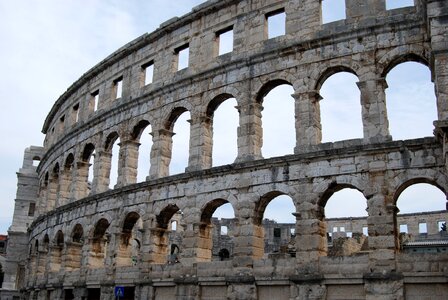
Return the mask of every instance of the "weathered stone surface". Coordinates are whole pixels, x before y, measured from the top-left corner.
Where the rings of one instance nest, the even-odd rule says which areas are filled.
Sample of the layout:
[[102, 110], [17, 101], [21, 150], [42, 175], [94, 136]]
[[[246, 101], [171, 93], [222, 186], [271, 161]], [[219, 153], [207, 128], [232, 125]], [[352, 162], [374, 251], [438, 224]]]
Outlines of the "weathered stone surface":
[[[70, 299], [69, 292], [76, 299], [112, 299], [114, 285], [123, 285], [139, 299], [347, 299], [351, 296], [368, 299], [399, 299], [425, 296], [429, 290], [419, 291], [418, 284], [432, 284], [439, 299], [448, 298], [447, 290], [438, 284], [447, 282], [448, 259], [446, 254], [418, 254], [400, 253], [396, 200], [403, 189], [416, 182], [431, 183], [448, 192], [446, 153], [448, 106], [448, 40], [446, 24], [448, 5], [445, 0], [415, 0], [415, 6], [387, 11], [383, 0], [346, 0], [346, 20], [322, 25], [320, 0], [211, 0], [197, 7], [188, 15], [167, 21], [156, 31], [136, 39], [107, 58], [74, 83], [55, 103], [44, 123], [44, 147], [30, 147], [25, 153], [24, 164], [18, 174], [18, 191], [1, 298], [9, 300], [20, 291], [26, 299]], [[436, 90], [438, 117], [434, 138], [392, 142], [385, 102], [385, 76], [396, 64], [408, 60], [424, 61], [431, 70]], [[333, 143], [321, 143], [320, 88], [329, 75], [347, 70], [359, 78], [360, 99], [364, 138]], [[353, 256], [327, 257], [327, 226], [323, 208], [333, 193], [344, 187], [356, 188], [368, 198], [368, 217], [364, 223], [368, 228], [369, 240], [367, 249], [346, 249]], [[262, 158], [263, 133], [262, 120], [263, 96], [280, 83], [288, 83], [294, 88], [296, 144], [293, 155], [268, 159]], [[294, 257], [264, 255], [263, 213], [269, 201], [281, 194], [290, 195], [296, 207]], [[218, 105], [229, 98], [236, 98], [239, 112], [238, 153], [234, 164], [212, 168], [213, 132], [213, 114]], [[211, 217], [215, 209], [228, 202], [235, 208], [235, 226], [230, 230], [235, 243], [231, 261], [212, 261], [213, 234]], [[189, 158], [185, 173], [169, 176], [175, 121], [186, 110], [191, 116]], [[151, 167], [146, 182], [136, 183], [140, 135], [149, 124], [152, 131]], [[286, 35], [267, 39], [267, 18], [278, 11], [286, 14]], [[231, 27], [234, 31], [234, 50], [223, 56], [217, 57], [217, 32]], [[112, 146], [120, 138], [118, 183], [109, 190]], [[189, 68], [176, 70], [176, 53], [188, 44], [190, 53]], [[144, 67], [154, 63], [154, 82], [145, 86]], [[114, 83], [119, 78], [123, 83], [123, 95], [114, 101]], [[33, 167], [32, 160], [40, 160], [39, 167]], [[89, 181], [89, 168], [93, 170], [93, 180]]]

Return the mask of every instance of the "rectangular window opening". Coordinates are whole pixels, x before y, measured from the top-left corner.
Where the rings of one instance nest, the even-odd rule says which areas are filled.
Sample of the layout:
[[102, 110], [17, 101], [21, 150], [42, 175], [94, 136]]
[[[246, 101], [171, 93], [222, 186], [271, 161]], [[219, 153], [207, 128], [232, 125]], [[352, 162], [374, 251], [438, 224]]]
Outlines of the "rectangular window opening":
[[414, 0], [386, 0], [386, 10], [397, 9], [397, 8], [410, 7], [414, 6]]
[[438, 222], [438, 231], [442, 231], [446, 232], [447, 231], [446, 226], [446, 221], [441, 220], [439, 221]]
[[368, 236], [368, 227], [363, 227], [362, 230], [364, 235], [367, 236]]
[[121, 77], [115, 80], [114, 81], [114, 88], [113, 86], [114, 92], [114, 99], [118, 99], [122, 97], [122, 90], [123, 78]]
[[72, 110], [74, 123], [77, 123], [79, 120], [79, 103], [75, 105], [74, 105]]
[[151, 84], [153, 81], [154, 70], [154, 66], [153, 62], [151, 62], [142, 66], [143, 74], [143, 86], [145, 86]]
[[407, 235], [408, 231], [408, 225], [406, 224], [400, 224], [399, 226], [400, 230], [400, 233], [406, 233]]
[[345, 227], [341, 226], [339, 229], [339, 232], [345, 232]]
[[93, 112], [97, 111], [98, 107], [99, 97], [99, 91], [97, 91], [91, 94], [92, 102], [93, 102], [92, 104]]
[[324, 24], [340, 20], [346, 19], [345, 4], [345, 0], [322, 0], [321, 4], [322, 16], [322, 24]]
[[347, 232], [346, 235], [347, 237], [352, 238], [353, 235], [352, 232]]
[[268, 39], [274, 38], [280, 36], [282, 36], [286, 34], [286, 14], [284, 9], [283, 8], [266, 14], [267, 34]]
[[333, 227], [333, 232], [338, 232], [338, 227]]
[[233, 51], [233, 26], [222, 30], [216, 33], [218, 44], [218, 55], [222, 55]]
[[177, 71], [179, 71], [189, 67], [189, 45], [187, 44], [183, 46], [176, 49], [175, 52], [175, 53], [177, 57]]
[[295, 228], [291, 228], [290, 231], [291, 236], [295, 236]]
[[426, 222], [422, 222], [420, 223], [419, 224], [419, 233], [422, 234], [427, 234], [427, 224]]
[[220, 228], [221, 232], [221, 235], [227, 235], [228, 233], [228, 227], [226, 226], [221, 226], [221, 230]]
[[281, 228], [274, 228], [274, 233], [273, 231], [274, 235], [274, 238], [280, 238], [281, 236]]
[[29, 205], [28, 216], [34, 216], [35, 212], [35, 203], [30, 203]]

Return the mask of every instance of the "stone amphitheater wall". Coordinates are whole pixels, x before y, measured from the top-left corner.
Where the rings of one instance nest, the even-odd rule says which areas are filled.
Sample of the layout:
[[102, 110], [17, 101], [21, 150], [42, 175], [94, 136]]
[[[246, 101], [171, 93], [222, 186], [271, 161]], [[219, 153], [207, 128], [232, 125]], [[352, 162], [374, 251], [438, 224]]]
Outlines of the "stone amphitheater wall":
[[[446, 299], [448, 254], [400, 254], [396, 200], [406, 187], [416, 183], [431, 183], [446, 193], [448, 186], [446, 171], [446, 144], [448, 81], [446, 69], [448, 58], [447, 3], [441, 0], [416, 0], [414, 6], [388, 11], [383, 0], [346, 0], [346, 19], [322, 25], [320, 0], [223, 0], [205, 2], [183, 17], [169, 20], [153, 33], [143, 35], [118, 50], [81, 77], [57, 100], [46, 119], [42, 131], [46, 135], [43, 147], [27, 151], [24, 166], [19, 175], [18, 200], [27, 204], [37, 198], [35, 216], [16, 209], [17, 238], [27, 241], [18, 252], [25, 253], [26, 260], [15, 260], [17, 270], [23, 272], [23, 281], [11, 280], [16, 275], [6, 274], [7, 287], [20, 291], [28, 299], [111, 299], [115, 286], [125, 286], [135, 299], [409, 299], [435, 292], [432, 299]], [[389, 132], [385, 94], [387, 73], [398, 64], [406, 61], [415, 61], [425, 64], [431, 71], [436, 91], [438, 117], [433, 137], [394, 142]], [[323, 210], [330, 196], [342, 188], [355, 188], [364, 195], [368, 204], [369, 250], [356, 255], [335, 258], [327, 256], [327, 225]], [[357, 76], [362, 112], [363, 138], [322, 144], [319, 104], [321, 85], [332, 75], [343, 70]], [[279, 84], [290, 84], [294, 89], [296, 146], [292, 155], [264, 159], [261, 150], [263, 142], [262, 117], [263, 97]], [[263, 213], [270, 201], [280, 195], [290, 195], [296, 210], [295, 257], [267, 258], [264, 252]], [[235, 97], [239, 114], [238, 153], [233, 164], [212, 168], [213, 114], [221, 102]], [[229, 202], [235, 210], [234, 257], [228, 261], [212, 261], [211, 217], [216, 208]], [[169, 176], [174, 122], [186, 110], [191, 114], [189, 160], [184, 173]], [[140, 135], [149, 124], [153, 141], [147, 180], [138, 184], [136, 177]], [[172, 263], [168, 236], [172, 229], [170, 220], [181, 212], [179, 223], [182, 239], [176, 263]], [[285, 35], [273, 38], [267, 37], [267, 18], [275, 13], [285, 13]], [[117, 185], [109, 190], [112, 144], [120, 138]], [[218, 56], [218, 35], [231, 28], [234, 36], [233, 52]], [[177, 71], [178, 55], [183, 48], [189, 51], [188, 67]], [[153, 83], [145, 84], [145, 69], [154, 65]], [[88, 182], [89, 162], [94, 155], [93, 182]], [[30, 180], [36, 188], [28, 189], [23, 180]], [[37, 168], [29, 164], [32, 159], [41, 160]], [[117, 97], [118, 83], [122, 86], [122, 95]], [[419, 284], [432, 287], [421, 291]]]

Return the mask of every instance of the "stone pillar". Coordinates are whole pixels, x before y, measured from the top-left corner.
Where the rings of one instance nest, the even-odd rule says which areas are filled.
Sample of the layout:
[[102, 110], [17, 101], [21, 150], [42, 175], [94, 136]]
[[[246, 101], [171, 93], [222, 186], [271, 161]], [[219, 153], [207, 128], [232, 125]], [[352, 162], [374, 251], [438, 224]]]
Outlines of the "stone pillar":
[[161, 129], [152, 133], [153, 137], [153, 143], [151, 151], [151, 161], [150, 174], [149, 179], [161, 178], [169, 175], [169, 165], [171, 160], [172, 150], [172, 138], [175, 134], [173, 132], [165, 129]]
[[206, 262], [211, 261], [212, 257], [212, 253], [213, 241], [212, 239], [213, 225], [201, 222], [197, 222], [193, 224], [188, 224], [183, 236], [181, 253], [182, 251], [181, 262], [187, 265], [192, 265], [197, 262]]
[[387, 88], [387, 84], [384, 78], [362, 81], [357, 83], [360, 90], [361, 96], [363, 127], [364, 141], [368, 142], [382, 142], [391, 140], [391, 137], [389, 133], [389, 124], [387, 116], [387, 112], [385, 90]]
[[238, 206], [235, 210], [235, 216], [238, 222], [234, 232], [234, 258], [235, 264], [241, 267], [251, 266], [253, 260], [262, 258], [264, 254], [264, 230], [261, 218], [258, 225], [254, 221], [254, 217], [255, 209], [250, 198], [258, 196], [245, 192], [244, 189], [240, 189]]
[[327, 254], [326, 222], [324, 220], [324, 208], [317, 205], [311, 207], [308, 202], [303, 202], [303, 207], [298, 209], [299, 212], [295, 214], [296, 218], [296, 231], [295, 229], [296, 236], [295, 240], [296, 250], [296, 257], [299, 267], [304, 274], [316, 274], [319, 272], [318, 265], [319, 257], [328, 255]]
[[58, 176], [52, 176], [49, 180], [48, 188], [47, 190], [46, 209], [47, 212], [53, 210], [55, 207], [58, 191], [58, 184], [59, 180]]
[[439, 120], [448, 120], [448, 59], [448, 53], [444, 53], [434, 54], [434, 70], [433, 74], [436, 76], [434, 80], [437, 100], [437, 106], [438, 116]]
[[161, 228], [150, 228], [150, 238], [147, 251], [144, 255], [143, 260], [143, 264], [163, 264], [167, 263], [168, 247], [169, 240], [168, 237], [168, 230]]
[[91, 194], [95, 194], [107, 191], [109, 187], [111, 172], [111, 167], [112, 153], [107, 151], [100, 151], [95, 158], [94, 169], [94, 175], [93, 179], [92, 184]]
[[120, 148], [119, 155], [118, 172], [118, 176], [117, 183], [116, 187], [120, 187], [135, 183], [137, 182], [138, 162], [139, 149], [140, 143], [133, 140], [126, 140], [128, 141], [123, 141], [119, 144]]
[[202, 116], [191, 119], [191, 121], [189, 162], [188, 166], [187, 171], [193, 171], [205, 169], [212, 167], [212, 158], [213, 136], [213, 122], [211, 118], [207, 116]]
[[311, 148], [311, 147], [319, 144], [322, 139], [322, 133], [319, 102], [322, 98], [317, 91], [309, 91], [311, 92], [300, 93], [296, 93], [291, 96], [295, 99], [295, 110], [296, 122], [295, 126], [296, 132], [296, 143], [295, 152], [296, 154]]
[[372, 273], [379, 273], [383, 274], [390, 272], [395, 272], [396, 268], [395, 256], [398, 245], [395, 220], [397, 209], [393, 201], [393, 196], [384, 194], [387, 189], [386, 183], [388, 178], [378, 172], [376, 175], [371, 175], [369, 182], [371, 192], [368, 191], [371, 196], [368, 199], [368, 216], [367, 220], [368, 228], [368, 239], [369, 247], [371, 251], [369, 255], [369, 267]]
[[238, 130], [238, 156], [235, 162], [241, 162], [259, 159], [263, 159], [261, 152], [263, 141], [262, 135], [263, 131], [262, 126], [262, 114], [263, 106], [259, 103], [249, 103], [238, 107], [240, 114], [240, 120]]
[[75, 200], [78, 200], [83, 198], [87, 196], [89, 193], [88, 175], [89, 169], [90, 164], [87, 162], [79, 161], [76, 165], [75, 174], [74, 178], [71, 192], [72, 196], [71, 198]]
[[61, 172], [59, 178], [59, 189], [57, 199], [56, 207], [62, 206], [68, 203], [69, 203], [70, 197], [70, 192], [72, 173], [73, 173], [71, 168], [64, 168]]

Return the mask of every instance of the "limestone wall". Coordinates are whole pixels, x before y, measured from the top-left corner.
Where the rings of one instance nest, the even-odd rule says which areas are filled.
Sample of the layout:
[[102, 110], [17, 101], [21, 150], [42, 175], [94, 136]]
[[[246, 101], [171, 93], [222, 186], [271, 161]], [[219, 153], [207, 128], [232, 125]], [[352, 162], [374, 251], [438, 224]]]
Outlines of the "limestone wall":
[[[112, 299], [114, 286], [123, 285], [138, 299], [339, 299], [399, 299], [422, 296], [418, 283], [437, 288], [436, 299], [446, 298], [446, 290], [438, 285], [447, 282], [448, 254], [401, 254], [400, 250], [396, 202], [401, 191], [414, 183], [430, 183], [447, 192], [446, 160], [447, 96], [447, 2], [440, 0], [417, 0], [414, 6], [386, 11], [385, 1], [346, 0], [346, 20], [322, 25], [320, 0], [222, 0], [205, 2], [184, 16], [167, 21], [157, 30], [125, 45], [85, 74], [58, 99], [47, 117], [42, 130], [46, 135], [39, 166], [33, 173], [33, 187], [27, 191], [36, 193], [36, 214], [32, 223], [17, 222], [14, 226], [25, 228], [27, 244], [20, 251], [27, 254], [22, 294], [28, 299], [86, 299]], [[426, 64], [431, 71], [436, 89], [438, 116], [434, 137], [394, 142], [389, 133], [385, 94], [385, 77], [392, 68], [403, 61], [416, 61]], [[321, 144], [320, 88], [328, 77], [339, 71], [348, 71], [358, 76], [363, 126], [363, 139]], [[368, 214], [366, 224], [369, 237], [367, 250], [351, 256], [328, 257], [326, 220], [323, 213], [327, 200], [337, 191], [346, 187], [358, 189], [367, 198]], [[294, 155], [262, 159], [262, 99], [272, 88], [285, 83], [294, 88], [296, 145]], [[264, 248], [263, 212], [270, 201], [281, 194], [289, 195], [295, 204], [295, 257], [265, 257]], [[238, 153], [234, 164], [212, 168], [213, 132], [213, 114], [219, 104], [230, 98], [236, 98], [239, 114]], [[226, 261], [212, 261], [213, 236], [212, 215], [216, 208], [230, 202], [235, 212], [233, 259]], [[184, 174], [169, 176], [174, 122], [185, 110], [191, 113], [189, 160]], [[149, 124], [152, 130], [151, 165], [146, 182], [136, 183], [140, 135]], [[267, 37], [267, 19], [276, 12], [286, 14], [285, 35], [273, 38]], [[112, 144], [120, 138], [117, 186], [109, 190]], [[233, 28], [234, 47], [232, 52], [219, 56], [217, 50], [219, 33]], [[173, 261], [170, 238], [173, 217], [179, 221], [179, 254]], [[177, 71], [178, 52], [189, 48], [189, 67]], [[155, 77], [146, 85], [145, 69], [153, 64]], [[95, 156], [93, 182], [88, 182], [89, 160]], [[15, 220], [20, 220], [22, 212], [16, 205]], [[122, 85], [122, 95], [117, 95], [118, 85]], [[10, 282], [12, 289], [22, 288]]]

